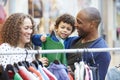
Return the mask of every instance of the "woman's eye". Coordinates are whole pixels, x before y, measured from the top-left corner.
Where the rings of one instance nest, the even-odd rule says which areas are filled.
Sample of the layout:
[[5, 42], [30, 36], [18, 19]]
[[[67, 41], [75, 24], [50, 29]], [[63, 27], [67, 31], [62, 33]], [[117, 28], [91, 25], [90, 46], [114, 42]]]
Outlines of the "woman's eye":
[[33, 27], [31, 26], [25, 26], [24, 29], [29, 29], [27, 28], [33, 29]]
[[28, 29], [27, 25], [25, 28], [24, 26], [24, 29]]

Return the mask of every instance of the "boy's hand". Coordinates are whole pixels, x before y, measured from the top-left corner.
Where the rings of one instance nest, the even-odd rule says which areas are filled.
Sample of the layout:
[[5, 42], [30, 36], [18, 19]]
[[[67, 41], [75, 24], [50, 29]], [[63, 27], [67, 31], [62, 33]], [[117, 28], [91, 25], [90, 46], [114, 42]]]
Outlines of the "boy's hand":
[[42, 35], [40, 39], [43, 43], [44, 42], [46, 41], [46, 36], [44, 35]]

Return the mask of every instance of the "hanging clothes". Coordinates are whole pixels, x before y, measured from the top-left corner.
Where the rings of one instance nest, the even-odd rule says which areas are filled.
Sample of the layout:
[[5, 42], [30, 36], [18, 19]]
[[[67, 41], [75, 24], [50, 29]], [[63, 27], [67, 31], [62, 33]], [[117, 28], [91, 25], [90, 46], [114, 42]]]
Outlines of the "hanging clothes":
[[5, 72], [5, 68], [1, 65], [0, 66], [0, 80], [9, 80], [9, 77], [6, 71]]
[[57, 80], [70, 80], [67, 72], [67, 68], [62, 64], [58, 64], [52, 63], [48, 66], [48, 70], [54, 74], [56, 76]]
[[118, 68], [114, 67], [113, 67], [109, 69], [108, 70], [106, 77], [106, 80], [120, 80], [120, 70]]
[[49, 78], [51, 80], [57, 80], [57, 79], [54, 74], [49, 71], [46, 67], [43, 67], [43, 70]]
[[0, 24], [3, 24], [5, 20], [6, 16], [6, 13], [2, 5], [0, 5]]

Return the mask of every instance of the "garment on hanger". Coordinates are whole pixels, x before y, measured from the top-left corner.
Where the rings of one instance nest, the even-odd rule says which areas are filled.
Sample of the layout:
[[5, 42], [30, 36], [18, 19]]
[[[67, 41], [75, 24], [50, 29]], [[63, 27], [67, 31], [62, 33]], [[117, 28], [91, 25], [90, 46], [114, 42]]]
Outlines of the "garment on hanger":
[[106, 80], [120, 80], [120, 70], [116, 67], [112, 67], [110, 68], [109, 68], [106, 76]]
[[0, 67], [0, 80], [9, 80], [9, 76], [8, 75], [6, 70], [5, 72], [5, 69], [1, 64]]
[[49, 78], [51, 80], [57, 80], [56, 76], [52, 73], [45, 67], [43, 67], [43, 70]]
[[[76, 62], [75, 65], [75, 80], [78, 80], [76, 79], [81, 80], [99, 80], [99, 75], [98, 66], [89, 65], [92, 63], [92, 64], [96, 65], [94, 64], [96, 64], [94, 58], [93, 54], [91, 51], [89, 54], [86, 48], [82, 54], [81, 52], [81, 61], [80, 62]], [[87, 60], [85, 55], [89, 55], [87, 54], [91, 55], [91, 61], [88, 62], [92, 62], [91, 63], [87, 63], [87, 61], [85, 60]], [[84, 57], [83, 55], [84, 53]], [[79, 73], [79, 74], [78, 75], [78, 73]]]
[[57, 80], [69, 80], [69, 78], [66, 66], [62, 64], [58, 64], [52, 63], [48, 66], [48, 70], [54, 74], [56, 76]]
[[[47, 39], [46, 40], [43, 44], [42, 42], [42, 49], [45, 50], [50, 49], [48, 50], [59, 49], [64, 49], [64, 47], [62, 43], [61, 42], [57, 42], [53, 40], [52, 40], [50, 36], [49, 36], [45, 38]], [[41, 55], [44, 57], [47, 57], [49, 61], [49, 65], [50, 63], [51, 62], [52, 62], [57, 59], [58, 60], [63, 64], [67, 64], [66, 55], [66, 54], [61, 53], [57, 52], [56, 53], [46, 54]]]

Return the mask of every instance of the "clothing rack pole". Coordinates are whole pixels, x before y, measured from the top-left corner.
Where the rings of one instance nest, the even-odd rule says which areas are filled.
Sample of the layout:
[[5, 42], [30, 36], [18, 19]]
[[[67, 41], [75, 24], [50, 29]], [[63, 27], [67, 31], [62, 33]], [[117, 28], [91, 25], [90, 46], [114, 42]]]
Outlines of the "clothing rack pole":
[[[58, 49], [54, 50], [56, 49], [52, 50], [27, 50], [28, 53], [30, 54], [34, 54], [38, 53], [43, 54], [47, 53], [48, 54], [53, 53], [57, 53], [55, 52], [59, 53], [57, 52], [62, 53], [73, 53], [86, 52], [103, 52], [116, 51], [120, 51], [120, 48], [83, 48], [81, 49]], [[26, 51], [17, 51], [18, 50], [14, 51], [10, 50], [12, 51], [2, 51], [4, 50], [0, 51], [0, 55], [4, 55], [9, 54], [7, 55], [20, 54], [26, 53]], [[11, 53], [12, 53], [13, 54], [11, 54]]]
[[[116, 51], [120, 51], [120, 48], [83, 48], [81, 49], [63, 49], [49, 50], [39, 50], [39, 53], [43, 53], [41, 54], [48, 53], [48, 54], [51, 53], [57, 53], [55, 52], [64, 53], [73, 53], [86, 52], [103, 52]], [[30, 53], [31, 53], [31, 52], [30, 51]]]

